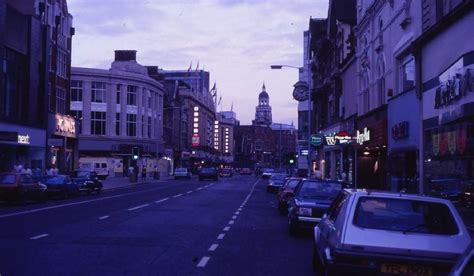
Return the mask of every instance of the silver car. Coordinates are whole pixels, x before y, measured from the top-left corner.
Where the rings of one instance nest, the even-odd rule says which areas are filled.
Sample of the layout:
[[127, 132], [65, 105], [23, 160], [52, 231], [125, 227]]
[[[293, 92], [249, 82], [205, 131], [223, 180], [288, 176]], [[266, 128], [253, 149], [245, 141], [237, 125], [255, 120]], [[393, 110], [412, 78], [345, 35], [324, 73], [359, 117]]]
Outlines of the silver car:
[[385, 192], [374, 192], [363, 190], [343, 190], [337, 197], [321, 221], [314, 229], [314, 239], [313, 270], [320, 272], [355, 275], [353, 274], [370, 275], [386, 274], [395, 275], [447, 275], [450, 271], [459, 257], [470, 243], [471, 239], [461, 218], [452, 203], [443, 199], [424, 196]]

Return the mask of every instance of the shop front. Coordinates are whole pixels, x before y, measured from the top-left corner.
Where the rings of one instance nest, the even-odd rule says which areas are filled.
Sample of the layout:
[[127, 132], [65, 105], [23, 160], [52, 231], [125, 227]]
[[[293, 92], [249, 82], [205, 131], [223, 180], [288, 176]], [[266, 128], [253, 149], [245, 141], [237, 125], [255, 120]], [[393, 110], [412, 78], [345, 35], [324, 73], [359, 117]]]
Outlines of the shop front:
[[430, 81], [433, 85], [423, 92], [423, 121], [425, 152], [425, 174], [429, 184], [431, 179], [442, 178], [473, 179], [474, 175], [474, 79], [473, 75], [474, 69], [474, 51], [464, 55], [435, 79]]
[[388, 102], [388, 127], [387, 131], [388, 143], [388, 179], [391, 191], [399, 191], [403, 189], [411, 193], [418, 193], [419, 166], [418, 163], [419, 158], [420, 128], [420, 115], [419, 101], [414, 90], [411, 90], [391, 98]]
[[68, 173], [76, 168], [78, 163], [78, 142], [77, 123], [76, 119], [68, 115], [56, 114], [50, 114], [49, 119], [49, 134], [47, 139], [48, 151], [47, 167], [57, 168], [60, 173]]
[[389, 187], [387, 183], [387, 170], [386, 166], [387, 152], [387, 109], [385, 105], [362, 116], [357, 119], [357, 129], [354, 138], [355, 138], [356, 174], [356, 181], [355, 186], [358, 188], [363, 188], [387, 190]]
[[14, 167], [20, 165], [24, 168], [29, 168], [36, 172], [44, 172], [45, 160], [46, 130], [12, 124], [0, 123], [0, 150], [0, 172], [12, 171]]

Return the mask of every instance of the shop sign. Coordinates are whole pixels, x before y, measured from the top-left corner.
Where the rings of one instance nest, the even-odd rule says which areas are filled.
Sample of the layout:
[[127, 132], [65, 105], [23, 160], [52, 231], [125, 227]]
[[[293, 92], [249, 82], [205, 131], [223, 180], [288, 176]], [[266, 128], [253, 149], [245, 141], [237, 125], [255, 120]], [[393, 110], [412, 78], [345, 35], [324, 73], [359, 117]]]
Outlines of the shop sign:
[[182, 161], [183, 160], [189, 160], [191, 156], [191, 153], [189, 152], [183, 151], [181, 154]]
[[324, 141], [324, 136], [320, 134], [312, 134], [310, 140], [310, 144], [313, 146], [318, 147], [322, 145], [323, 145]]
[[299, 155], [304, 156], [310, 155], [309, 154], [309, 150], [307, 149], [301, 149]]
[[364, 145], [362, 144], [370, 140], [370, 131], [365, 127], [362, 133], [358, 130], [357, 129], [356, 138], [356, 142], [360, 145]]
[[455, 155], [457, 153], [461, 155], [464, 154], [467, 146], [467, 142], [466, 131], [462, 124], [456, 129], [452, 129], [448, 131], [439, 130], [441, 131], [431, 135], [432, 145], [432, 154], [435, 156], [443, 156], [447, 154]]
[[57, 135], [75, 138], [76, 136], [75, 119], [71, 117], [59, 114], [56, 114], [55, 119], [56, 119], [56, 123], [55, 134]]
[[331, 135], [326, 135], [325, 137], [327, 146], [328, 145], [336, 145], [347, 144], [353, 142], [353, 136], [352, 138], [348, 131], [340, 131], [337, 133], [335, 133]]
[[200, 139], [199, 134], [193, 134], [192, 139], [192, 146], [195, 147], [199, 146], [200, 144]]
[[27, 133], [26, 135], [18, 135], [17, 140], [18, 144], [24, 144], [29, 145], [30, 143], [30, 137]]
[[404, 121], [394, 125], [391, 130], [393, 140], [398, 140], [406, 138], [409, 136], [409, 123], [408, 121]]
[[442, 74], [439, 77], [440, 86], [436, 90], [435, 97], [435, 101], [434, 108], [439, 109], [445, 106], [448, 106], [452, 104], [456, 101], [466, 96], [468, 92], [474, 92], [474, 78], [472, 77], [471, 68], [463, 67], [464, 63], [464, 58], [461, 58], [454, 64]]
[[0, 131], [0, 141], [9, 141], [14, 142], [18, 140], [18, 132], [4, 131]]

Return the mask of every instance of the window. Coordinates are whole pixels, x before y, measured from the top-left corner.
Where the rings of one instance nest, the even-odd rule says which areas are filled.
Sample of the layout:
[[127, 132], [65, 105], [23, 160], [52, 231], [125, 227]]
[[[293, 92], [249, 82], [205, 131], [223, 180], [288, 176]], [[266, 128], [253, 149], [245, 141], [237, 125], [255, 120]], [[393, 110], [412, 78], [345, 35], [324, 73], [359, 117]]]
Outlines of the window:
[[65, 114], [66, 108], [66, 92], [65, 90], [61, 88], [57, 88], [56, 91], [56, 112], [61, 114]]
[[106, 101], [106, 84], [101, 82], [92, 82], [92, 90], [91, 88], [92, 94], [92, 102], [101, 103], [105, 103]]
[[335, 221], [344, 203], [349, 197], [347, 193], [345, 192], [340, 192], [332, 203], [327, 212], [328, 215], [330, 220]]
[[407, 55], [407, 56], [401, 59], [400, 62], [399, 74], [400, 86], [400, 92], [406, 91], [414, 87], [415, 82], [415, 64], [414, 59], [412, 55]]
[[148, 117], [148, 121], [147, 128], [148, 138], [152, 138], [152, 131], [151, 133], [152, 125], [152, 118], [150, 117]]
[[106, 131], [106, 112], [98, 112], [92, 111], [91, 114], [91, 134], [96, 135], [105, 135]]
[[61, 77], [66, 78], [67, 74], [67, 54], [63, 51], [59, 49], [58, 48], [57, 57], [57, 75]]
[[122, 88], [121, 84], [117, 84], [116, 97], [116, 104], [120, 104], [121, 100], [120, 102], [121, 98], [121, 86]]
[[136, 135], [136, 114], [127, 114], [127, 119], [126, 123], [127, 129], [126, 128], [127, 136], [135, 137]]
[[121, 113], [116, 113], [115, 129], [115, 132], [117, 136], [120, 136], [120, 119]]
[[142, 97], [142, 101], [141, 105], [144, 109], [147, 105], [146, 103], [148, 90], [144, 89], [143, 88]]
[[72, 80], [71, 83], [71, 101], [82, 101], [83, 93], [83, 82], [81, 81]]
[[137, 98], [136, 100], [137, 94], [137, 87], [135, 86], [129, 86], [131, 85], [127, 86], [127, 105], [137, 105]]
[[152, 98], [150, 90], [148, 93], [148, 108], [150, 108], [151, 110], [152, 106]]
[[364, 197], [359, 198], [356, 208], [353, 221], [354, 225], [365, 228], [404, 232], [425, 233], [440, 235], [453, 235], [459, 232], [457, 224], [453, 217], [451, 212], [447, 205], [440, 203], [417, 200], [402, 199], [394, 198]]
[[76, 124], [76, 130], [78, 134], [81, 134], [82, 132], [82, 111], [80, 110], [70, 110], [69, 113], [69, 115], [73, 117], [78, 120], [80, 121], [78, 122], [80, 123]]
[[142, 116], [141, 125], [142, 125], [142, 129], [141, 133], [142, 137], [145, 137], [145, 124], [146, 126], [145, 122], [146, 124], [145, 120], [145, 116]]

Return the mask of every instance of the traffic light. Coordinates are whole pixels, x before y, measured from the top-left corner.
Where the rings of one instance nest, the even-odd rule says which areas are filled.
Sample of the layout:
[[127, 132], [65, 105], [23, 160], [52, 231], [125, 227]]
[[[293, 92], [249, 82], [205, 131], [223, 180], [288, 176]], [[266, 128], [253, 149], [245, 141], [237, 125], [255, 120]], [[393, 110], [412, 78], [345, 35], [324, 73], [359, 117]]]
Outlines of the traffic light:
[[140, 151], [139, 147], [133, 147], [132, 150], [132, 159], [134, 160], [138, 160], [138, 159], [140, 155]]

